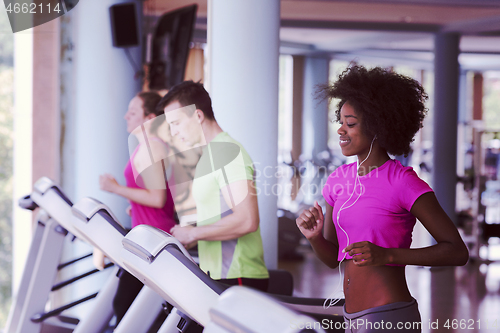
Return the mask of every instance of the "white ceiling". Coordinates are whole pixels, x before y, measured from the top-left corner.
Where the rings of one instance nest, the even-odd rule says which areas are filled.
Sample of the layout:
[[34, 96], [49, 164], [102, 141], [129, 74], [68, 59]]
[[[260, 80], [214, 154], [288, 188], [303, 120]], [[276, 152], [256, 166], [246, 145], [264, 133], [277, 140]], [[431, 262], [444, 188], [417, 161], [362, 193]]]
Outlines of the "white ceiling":
[[[286, 54], [325, 55], [346, 60], [363, 59], [385, 62], [395, 61], [409, 63], [422, 68], [431, 68], [433, 63], [434, 33], [441, 31], [457, 32], [462, 35], [460, 46], [462, 53], [459, 59], [463, 69], [484, 70], [491, 69], [500, 70], [500, 0], [329, 0], [281, 0], [281, 52]], [[206, 30], [207, 0], [148, 0], [144, 2], [145, 14], [159, 14], [194, 3], [198, 3], [198, 19], [196, 27], [196, 37], [202, 41]]]

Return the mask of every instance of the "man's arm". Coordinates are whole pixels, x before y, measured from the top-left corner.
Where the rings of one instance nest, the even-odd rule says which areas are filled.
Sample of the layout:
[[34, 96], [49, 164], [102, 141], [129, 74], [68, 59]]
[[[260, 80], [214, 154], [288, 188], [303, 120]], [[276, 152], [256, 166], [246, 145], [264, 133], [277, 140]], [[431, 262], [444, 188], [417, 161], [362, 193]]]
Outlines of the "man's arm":
[[198, 240], [217, 241], [236, 239], [259, 229], [259, 216], [256, 190], [252, 180], [241, 180], [230, 184], [222, 189], [222, 193], [227, 206], [231, 208], [233, 213], [212, 224], [198, 227], [181, 227], [177, 226], [172, 229], [172, 235], [184, 244], [188, 244]]

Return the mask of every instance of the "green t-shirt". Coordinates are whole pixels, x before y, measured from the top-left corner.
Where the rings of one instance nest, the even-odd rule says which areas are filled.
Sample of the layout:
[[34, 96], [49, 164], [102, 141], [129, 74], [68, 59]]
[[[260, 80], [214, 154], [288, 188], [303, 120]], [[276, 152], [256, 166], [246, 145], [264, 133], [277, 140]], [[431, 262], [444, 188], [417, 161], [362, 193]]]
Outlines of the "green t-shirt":
[[[253, 180], [254, 169], [253, 163], [248, 154], [241, 144], [230, 137], [225, 131], [217, 135], [203, 150], [203, 153], [196, 167], [195, 177], [193, 181], [193, 196], [196, 202], [197, 212], [197, 225], [202, 226], [211, 224], [232, 213], [222, 195], [221, 189], [234, 182], [244, 180]], [[222, 241], [198, 241], [199, 260], [201, 269], [206, 272], [214, 279], [229, 279], [242, 277], [262, 279], [270, 277], [264, 262], [262, 241], [259, 227], [257, 231], [245, 235], [237, 239]]]

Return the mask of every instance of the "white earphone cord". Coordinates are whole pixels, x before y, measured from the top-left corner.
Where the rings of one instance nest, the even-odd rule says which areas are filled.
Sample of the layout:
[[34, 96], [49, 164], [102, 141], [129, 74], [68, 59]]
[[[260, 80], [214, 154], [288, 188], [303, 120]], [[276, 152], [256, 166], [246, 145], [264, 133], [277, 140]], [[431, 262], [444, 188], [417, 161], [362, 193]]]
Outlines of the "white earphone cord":
[[[362, 194], [361, 189], [362, 191], [362, 185], [359, 179], [359, 175], [358, 173], [359, 169], [363, 163], [367, 160], [371, 153], [374, 141], [376, 139], [376, 135], [372, 141], [370, 147], [369, 152], [366, 158], [357, 166], [356, 176], [353, 191], [350, 196], [342, 205], [337, 213], [337, 224], [339, 228], [343, 231], [347, 239], [346, 248], [350, 243], [349, 237], [347, 233], [342, 227], [339, 220], [341, 211], [351, 207], [358, 201]], [[342, 298], [333, 297], [335, 294], [340, 291], [343, 293], [342, 287], [342, 277], [341, 264], [345, 259], [348, 253], [344, 253], [344, 255], [340, 262], [338, 266], [339, 270], [339, 283], [335, 289], [324, 302], [323, 306], [325, 310], [338, 303]], [[355, 191], [357, 182], [359, 182], [360, 187], [360, 191], [359, 195], [354, 202], [350, 205], [344, 208], [344, 205], [350, 201]]]

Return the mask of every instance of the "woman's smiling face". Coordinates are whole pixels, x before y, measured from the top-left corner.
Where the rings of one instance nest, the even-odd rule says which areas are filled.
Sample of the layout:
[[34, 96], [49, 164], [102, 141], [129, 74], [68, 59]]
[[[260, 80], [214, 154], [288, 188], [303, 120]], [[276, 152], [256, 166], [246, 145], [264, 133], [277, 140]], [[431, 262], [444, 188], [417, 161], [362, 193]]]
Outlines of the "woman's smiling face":
[[126, 121], [127, 125], [127, 133], [131, 133], [137, 130], [140, 130], [140, 126], [147, 120], [148, 120], [144, 115], [143, 102], [141, 98], [136, 96], [130, 101], [128, 109], [124, 117]]
[[344, 156], [350, 156], [357, 155], [360, 159], [365, 157], [368, 153], [370, 146], [372, 140], [365, 134], [363, 127], [363, 117], [358, 113], [356, 111], [348, 101], [342, 107], [340, 113], [340, 127], [337, 132], [340, 136], [340, 147]]

